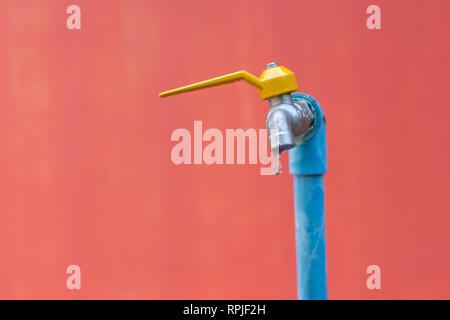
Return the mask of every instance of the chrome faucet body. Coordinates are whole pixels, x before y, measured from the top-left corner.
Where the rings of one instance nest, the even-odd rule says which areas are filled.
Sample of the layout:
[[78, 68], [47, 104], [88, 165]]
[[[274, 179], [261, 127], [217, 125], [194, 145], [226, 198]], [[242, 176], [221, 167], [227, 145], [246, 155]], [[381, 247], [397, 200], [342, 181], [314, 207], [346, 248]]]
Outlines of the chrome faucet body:
[[271, 108], [267, 116], [266, 124], [268, 131], [271, 150], [274, 154], [281, 154], [283, 151], [291, 149], [299, 145], [305, 141], [314, 128], [315, 118], [315, 112], [311, 105], [305, 100], [298, 100], [294, 101], [290, 93], [289, 93], [269, 98], [269, 103]]

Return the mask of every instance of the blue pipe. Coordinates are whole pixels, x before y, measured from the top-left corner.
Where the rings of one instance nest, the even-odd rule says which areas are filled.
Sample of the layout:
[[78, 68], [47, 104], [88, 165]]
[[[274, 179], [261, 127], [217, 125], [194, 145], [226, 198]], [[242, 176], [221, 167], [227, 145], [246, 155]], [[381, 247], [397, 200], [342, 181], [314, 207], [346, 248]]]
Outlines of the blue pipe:
[[327, 300], [327, 292], [326, 256], [325, 239], [324, 185], [323, 176], [327, 169], [325, 117], [319, 105], [315, 99], [305, 94], [295, 93], [291, 95], [294, 100], [306, 100], [314, 109], [316, 116], [316, 120], [313, 132], [311, 132], [303, 143], [289, 151], [290, 173], [294, 175], [295, 221], [296, 240], [298, 299], [303, 300]]

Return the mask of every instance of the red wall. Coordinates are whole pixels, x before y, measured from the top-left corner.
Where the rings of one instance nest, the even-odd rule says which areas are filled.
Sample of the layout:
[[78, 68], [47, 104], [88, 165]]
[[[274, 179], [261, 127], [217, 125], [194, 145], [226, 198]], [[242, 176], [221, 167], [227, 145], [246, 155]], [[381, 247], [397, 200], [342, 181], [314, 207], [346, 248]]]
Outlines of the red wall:
[[[172, 130], [179, 128], [193, 129], [193, 120], [202, 120], [204, 128], [264, 128], [268, 106], [248, 84], [240, 83], [159, 100], [157, 92], [244, 68], [257, 76], [272, 59], [296, 72], [300, 90], [317, 98], [327, 114], [329, 170], [326, 176], [326, 200], [329, 297], [333, 299], [362, 298], [450, 298], [450, 179], [449, 118], [450, 26], [448, 1], [332, 1], [246, 1], [238, 0], [216, 1], [31, 1], [2, 0], [0, 7], [0, 298], [296, 298], [296, 280], [292, 182], [287, 170], [280, 176], [260, 176], [258, 165], [175, 166], [170, 159]], [[82, 267], [82, 290], [66, 290], [66, 267], [74, 263]], [[382, 267], [382, 290], [367, 290], [365, 269], [373, 263]], [[82, 30], [66, 29], [66, 7], [74, 2], [82, 9]], [[378, 3], [382, 13], [382, 30], [366, 29], [366, 7]]]

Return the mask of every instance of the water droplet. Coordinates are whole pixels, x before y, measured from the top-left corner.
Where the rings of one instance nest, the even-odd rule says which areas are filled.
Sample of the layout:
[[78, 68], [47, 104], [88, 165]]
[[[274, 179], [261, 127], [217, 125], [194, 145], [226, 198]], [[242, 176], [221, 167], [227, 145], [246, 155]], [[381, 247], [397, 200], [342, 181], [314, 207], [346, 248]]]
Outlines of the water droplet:
[[282, 170], [282, 168], [280, 159], [280, 155], [281, 154], [277, 153], [273, 156], [275, 156], [274, 163], [274, 171], [273, 169], [274, 175], [278, 175], [281, 174]]

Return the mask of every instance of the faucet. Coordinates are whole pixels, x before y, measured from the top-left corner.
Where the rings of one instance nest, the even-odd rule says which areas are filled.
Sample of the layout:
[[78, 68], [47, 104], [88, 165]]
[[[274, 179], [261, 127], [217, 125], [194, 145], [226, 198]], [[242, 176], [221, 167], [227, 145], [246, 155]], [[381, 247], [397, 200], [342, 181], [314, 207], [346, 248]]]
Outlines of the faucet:
[[239, 80], [244, 80], [259, 88], [261, 99], [268, 100], [271, 108], [267, 116], [266, 125], [268, 130], [270, 147], [272, 152], [276, 155], [301, 144], [313, 130], [315, 117], [314, 110], [307, 100], [294, 101], [290, 93], [298, 89], [294, 74], [289, 70], [273, 62], [268, 64], [266, 69], [259, 79], [246, 71], [241, 71], [208, 80], [161, 93], [159, 97], [164, 97], [172, 95], [219, 85]]
[[297, 89], [297, 83], [294, 75], [291, 71], [273, 62], [268, 64], [259, 78], [243, 70], [186, 86], [160, 93], [160, 97], [206, 88], [240, 80], [244, 80], [259, 89], [259, 95], [262, 100], [268, 100], [270, 107], [267, 117], [266, 124], [268, 130], [270, 147], [273, 154], [278, 158], [282, 152], [289, 150], [290, 173], [294, 176], [294, 195], [297, 273], [297, 290], [299, 299], [308, 299], [317, 300], [327, 299], [327, 290], [325, 232], [324, 189], [323, 177], [327, 169], [325, 119], [321, 108], [313, 97], [300, 93], [294, 93]]

